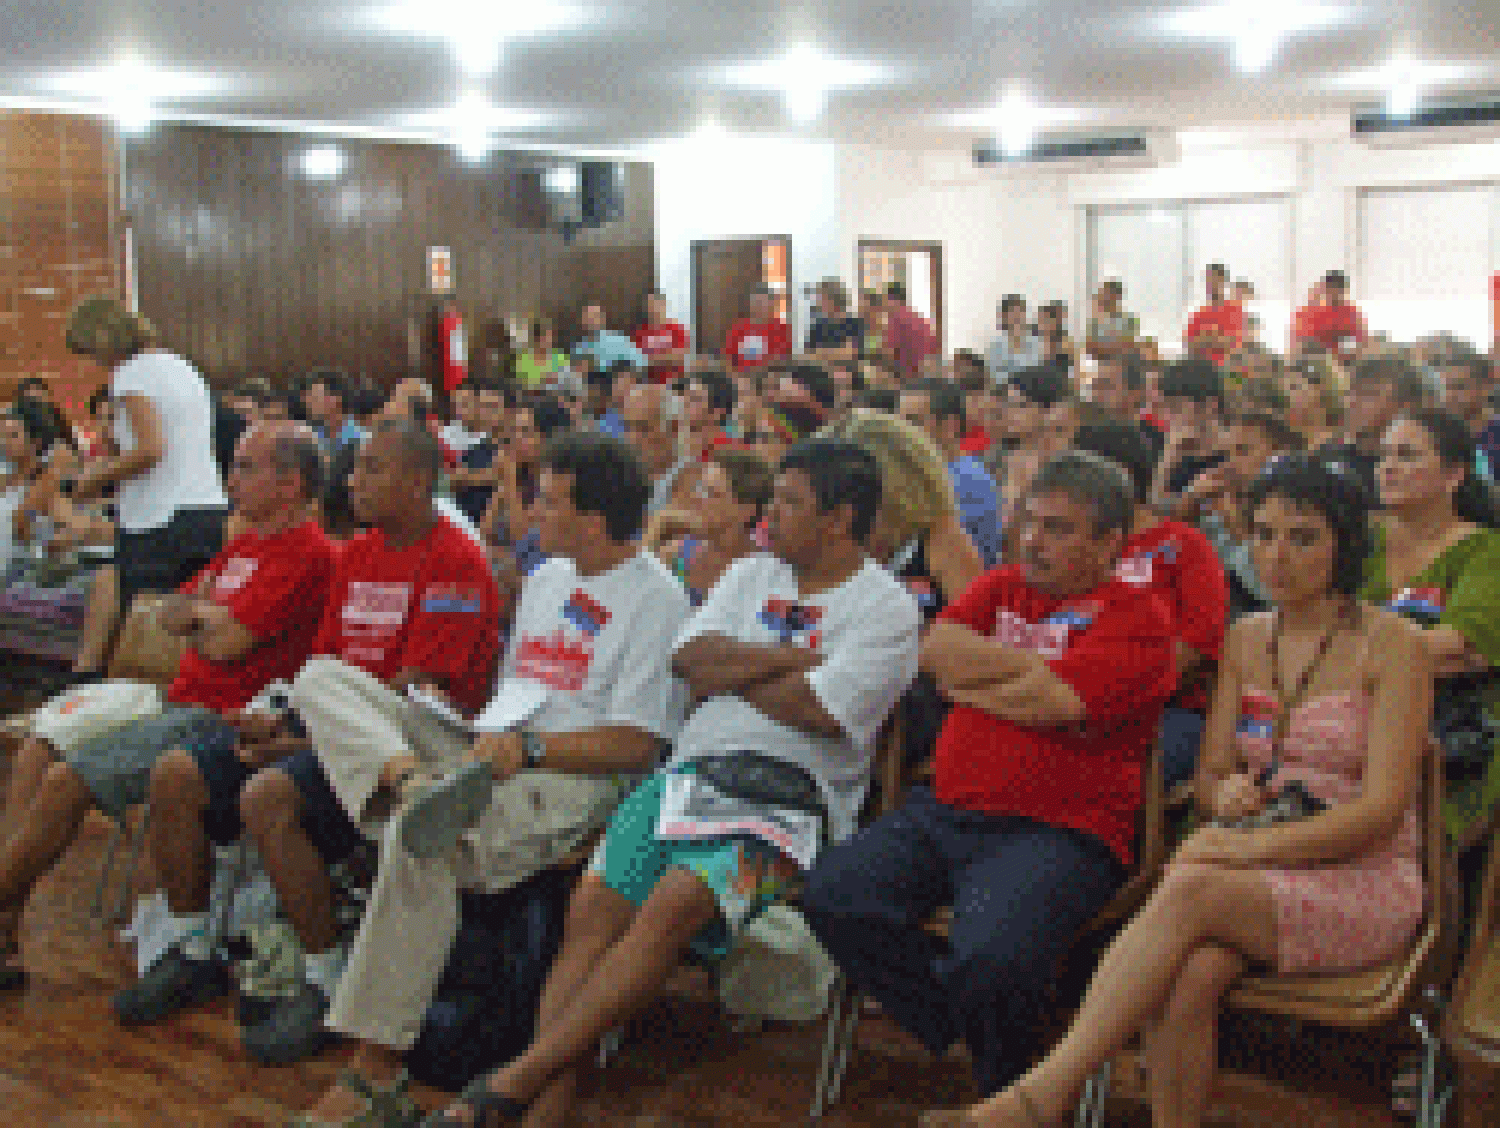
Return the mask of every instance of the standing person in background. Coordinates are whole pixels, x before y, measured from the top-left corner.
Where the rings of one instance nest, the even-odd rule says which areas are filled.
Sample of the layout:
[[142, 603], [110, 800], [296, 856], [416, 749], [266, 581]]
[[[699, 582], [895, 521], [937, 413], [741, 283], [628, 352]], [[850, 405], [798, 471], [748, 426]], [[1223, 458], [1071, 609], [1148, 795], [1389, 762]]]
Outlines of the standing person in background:
[[525, 388], [547, 388], [559, 382], [569, 370], [568, 357], [554, 346], [555, 330], [553, 322], [547, 318], [534, 318], [530, 324], [527, 347], [515, 356], [515, 370], [517, 381]]
[[449, 298], [442, 303], [438, 328], [438, 338], [441, 361], [441, 378], [444, 391], [450, 394], [461, 385], [468, 375], [467, 341], [465, 325], [456, 300]]
[[114, 298], [87, 298], [71, 313], [65, 336], [68, 351], [88, 359], [109, 374], [112, 399], [115, 403], [114, 435], [120, 454], [90, 463], [75, 480], [74, 497], [80, 501], [94, 500], [113, 486], [117, 488], [119, 529], [116, 557], [120, 606], [124, 611], [141, 591], [173, 591], [204, 568], [221, 548], [227, 504], [212, 442], [213, 401], [204, 379], [185, 359], [157, 346], [155, 330], [146, 319], [125, 309]]
[[906, 288], [897, 282], [887, 286], [885, 297], [886, 323], [884, 334], [884, 347], [891, 357], [898, 377], [904, 382], [917, 378], [921, 373], [924, 361], [938, 352], [937, 337], [928, 321], [919, 313], [908, 305]]
[[1051, 365], [1070, 371], [1076, 364], [1077, 348], [1068, 331], [1068, 307], [1066, 301], [1054, 300], [1037, 307], [1036, 332], [1042, 343], [1042, 363]]
[[858, 315], [864, 326], [865, 332], [861, 352], [863, 357], [868, 360], [874, 360], [882, 356], [885, 351], [884, 333], [886, 322], [886, 314], [883, 295], [876, 290], [862, 293]]
[[650, 379], [656, 383], [670, 383], [683, 375], [689, 346], [689, 334], [682, 324], [666, 317], [666, 297], [659, 291], [652, 291], [645, 298], [645, 322], [636, 329], [632, 336], [634, 344], [648, 359]]
[[1023, 368], [1036, 367], [1043, 363], [1044, 341], [1027, 325], [1027, 302], [1021, 294], [1010, 294], [1003, 297], [998, 307], [997, 320], [998, 336], [991, 341], [987, 351], [986, 363], [989, 375], [996, 385], [1002, 385], [1011, 374]]
[[736, 321], [727, 334], [723, 351], [724, 358], [736, 371], [765, 367], [777, 358], [790, 356], [793, 352], [790, 330], [785, 322], [774, 316], [773, 296], [770, 290], [762, 288], [753, 292], [749, 298], [748, 315]]
[[855, 362], [859, 357], [864, 344], [865, 326], [859, 317], [850, 314], [848, 308], [848, 293], [840, 279], [831, 275], [821, 280], [816, 293], [817, 311], [806, 338], [804, 348], [805, 352], [826, 362]]
[[1094, 301], [1094, 314], [1088, 322], [1087, 337], [1087, 353], [1097, 361], [1138, 351], [1139, 319], [1122, 309], [1123, 283], [1119, 278], [1107, 278], [1100, 286]]
[[1328, 352], [1337, 356], [1344, 365], [1352, 364], [1359, 348], [1367, 339], [1365, 321], [1358, 309], [1348, 299], [1348, 279], [1342, 270], [1330, 270], [1324, 275], [1321, 286], [1315, 289], [1308, 305], [1297, 311], [1293, 323], [1293, 351], [1299, 351], [1305, 341], [1315, 342]]
[[1245, 314], [1242, 306], [1228, 297], [1229, 275], [1227, 268], [1221, 263], [1212, 263], [1205, 270], [1207, 303], [1192, 315], [1184, 332], [1184, 342], [1193, 355], [1205, 356], [1221, 367], [1230, 352], [1238, 348], [1245, 335]]
[[591, 358], [596, 372], [611, 371], [618, 362], [625, 361], [632, 369], [644, 370], [648, 364], [645, 354], [624, 334], [608, 329], [605, 310], [599, 302], [591, 302], [583, 307], [579, 318], [584, 335], [573, 348], [574, 361], [586, 356]]

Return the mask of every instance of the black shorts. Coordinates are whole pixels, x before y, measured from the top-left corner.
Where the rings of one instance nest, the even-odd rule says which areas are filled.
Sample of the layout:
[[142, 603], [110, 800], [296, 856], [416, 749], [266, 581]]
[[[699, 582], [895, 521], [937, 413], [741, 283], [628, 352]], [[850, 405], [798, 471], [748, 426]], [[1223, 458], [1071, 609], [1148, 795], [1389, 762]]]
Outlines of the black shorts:
[[227, 511], [222, 508], [184, 508], [176, 511], [168, 522], [161, 527], [140, 532], [118, 531], [116, 538], [115, 563], [118, 577], [119, 603], [122, 612], [127, 612], [134, 597], [141, 592], [173, 592], [203, 569], [221, 549]]
[[[363, 836], [337, 799], [315, 753], [309, 747], [284, 759], [274, 766], [291, 778], [301, 798], [301, 824], [323, 860], [330, 865], [346, 859], [360, 844]], [[236, 736], [221, 733], [188, 748], [209, 791], [209, 803], [203, 817], [204, 830], [213, 842], [224, 846], [238, 839], [243, 830], [239, 807], [240, 791], [254, 773], [235, 753]]]

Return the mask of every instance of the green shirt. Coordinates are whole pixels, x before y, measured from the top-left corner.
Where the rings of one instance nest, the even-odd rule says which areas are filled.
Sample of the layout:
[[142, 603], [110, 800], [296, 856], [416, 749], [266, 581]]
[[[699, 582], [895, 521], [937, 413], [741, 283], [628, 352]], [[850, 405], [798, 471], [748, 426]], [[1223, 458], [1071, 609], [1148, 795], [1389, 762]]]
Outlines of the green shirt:
[[518, 381], [525, 387], [535, 387], [541, 384], [544, 377], [562, 372], [568, 369], [569, 363], [567, 356], [559, 350], [554, 350], [544, 364], [539, 364], [531, 351], [527, 348], [515, 356], [515, 374]]
[[[1385, 530], [1374, 521], [1372, 545], [1358, 595], [1364, 601], [1398, 611], [1424, 627], [1447, 626], [1461, 633], [1478, 655], [1500, 668], [1500, 531], [1480, 529], [1445, 550], [1399, 591], [1394, 591], [1387, 575]], [[1450, 782], [1444, 817], [1450, 833], [1456, 837], [1500, 800], [1500, 766], [1492, 755], [1489, 767], [1480, 780]], [[1492, 691], [1489, 708], [1495, 713], [1496, 693]]]

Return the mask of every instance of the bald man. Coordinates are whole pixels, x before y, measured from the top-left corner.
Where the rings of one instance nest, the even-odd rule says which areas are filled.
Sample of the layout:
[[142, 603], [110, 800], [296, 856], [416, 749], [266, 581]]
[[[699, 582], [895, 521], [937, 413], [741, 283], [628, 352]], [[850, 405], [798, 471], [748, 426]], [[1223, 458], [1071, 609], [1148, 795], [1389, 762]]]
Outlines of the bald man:
[[678, 435], [680, 411], [680, 400], [667, 385], [644, 384], [632, 388], [625, 398], [622, 410], [624, 437], [641, 460], [652, 482], [652, 489], [647, 507], [648, 517], [669, 503], [683, 470], [694, 461], [690, 455], [678, 453]]
[[[88, 810], [96, 808], [118, 821], [146, 798], [149, 775], [163, 752], [202, 740], [232, 738], [234, 729], [227, 716], [240, 709], [271, 680], [292, 678], [310, 652], [317, 621], [304, 608], [323, 603], [332, 574], [334, 549], [310, 516], [323, 484], [323, 459], [316, 435], [304, 425], [285, 421], [255, 424], [239, 441], [228, 479], [229, 495], [245, 529], [159, 610], [159, 625], [188, 644], [163, 707], [146, 715], [104, 716], [120, 707], [111, 687], [83, 686], [70, 692], [72, 707], [46, 711], [16, 757], [7, 794], [0, 863], [0, 927], [0, 952], [11, 952], [11, 964], [0, 968], [0, 987], [18, 988], [25, 975], [13, 962], [17, 922], [32, 887], [69, 845]], [[194, 990], [222, 992], [227, 986], [221, 970], [214, 980], [194, 983]]]

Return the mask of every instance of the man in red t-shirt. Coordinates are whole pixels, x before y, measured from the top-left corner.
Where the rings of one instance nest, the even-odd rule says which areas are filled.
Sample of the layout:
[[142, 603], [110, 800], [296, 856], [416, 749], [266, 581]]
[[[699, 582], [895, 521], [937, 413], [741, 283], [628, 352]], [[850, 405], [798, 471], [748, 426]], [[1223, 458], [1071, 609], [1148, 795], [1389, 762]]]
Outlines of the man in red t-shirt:
[[792, 346], [790, 330], [786, 323], [773, 316], [773, 296], [769, 290], [762, 289], [754, 292], [749, 299], [749, 315], [736, 321], [727, 334], [724, 347], [724, 357], [736, 371], [765, 367], [775, 358], [791, 356]]
[[1293, 350], [1297, 349], [1300, 342], [1309, 340], [1317, 343], [1327, 352], [1338, 355], [1345, 366], [1352, 363], [1359, 348], [1366, 340], [1367, 334], [1364, 320], [1357, 307], [1347, 300], [1348, 282], [1343, 270], [1331, 270], [1324, 275], [1320, 289], [1314, 290], [1314, 298], [1293, 316]]
[[[1092, 455], [1069, 451], [1041, 467], [1020, 513], [1020, 562], [982, 575], [935, 620], [923, 645], [922, 664], [953, 705], [937, 743], [935, 786], [913, 787], [901, 808], [825, 852], [808, 877], [802, 908], [810, 927], [855, 986], [877, 998], [889, 1015], [939, 1055], [960, 1037], [968, 1043], [980, 1093], [995, 1093], [1024, 1074], [1041, 1047], [1035, 1036], [1056, 964], [1077, 930], [1106, 903], [1128, 870], [1142, 774], [1163, 704], [1175, 683], [1172, 627], [1157, 597], [1113, 577], [1133, 514], [1132, 490], [1117, 465]], [[949, 944], [941, 946], [919, 923], [944, 903], [954, 906]]]
[[646, 321], [632, 333], [633, 343], [647, 356], [650, 379], [657, 383], [669, 383], [683, 375], [689, 343], [689, 334], [683, 325], [666, 317], [666, 298], [661, 292], [654, 291], [646, 297]]
[[[433, 497], [443, 464], [436, 440], [415, 421], [383, 419], [358, 455], [348, 486], [352, 510], [371, 530], [345, 543], [327, 597], [318, 604], [320, 623], [311, 651], [285, 698], [293, 712], [243, 723], [238, 744], [220, 742], [193, 750], [202, 780], [198, 805], [182, 821], [181, 834], [230, 840], [247, 830], [303, 948], [306, 983], [242, 1036], [249, 1054], [265, 1064], [287, 1064], [313, 1053], [323, 1042], [322, 1018], [341, 966], [328, 865], [341, 860], [360, 843], [360, 824], [390, 806], [431, 747], [452, 738], [448, 723], [408, 699], [407, 690], [418, 687], [462, 714], [472, 715], [485, 703], [494, 678], [499, 648], [499, 593], [480, 546], [434, 510]], [[194, 1001], [154, 968], [135, 993], [135, 1022], [160, 1017]]]
[[[9, 834], [0, 853], [0, 960], [12, 955], [20, 912], [34, 883], [69, 845], [88, 810], [95, 807], [118, 821], [146, 798], [153, 767], [168, 750], [235, 732], [223, 713], [240, 708], [270, 680], [292, 676], [309, 653], [316, 618], [301, 613], [307, 602], [322, 603], [332, 572], [334, 548], [307, 515], [322, 490], [322, 457], [316, 435], [304, 425], [282, 421], [256, 425], [239, 440], [227, 487], [245, 527], [176, 597], [166, 597], [157, 615], [160, 627], [188, 643], [163, 709], [108, 717], [120, 707], [111, 687], [84, 685], [37, 720], [37, 735], [24, 742], [11, 769], [12, 790], [6, 814]], [[25, 983], [19, 967], [0, 965], [0, 990]], [[47, 715], [66, 721], [98, 709], [99, 725], [51, 724]]]
[[907, 304], [907, 295], [904, 286], [894, 283], [887, 287], [885, 303], [886, 319], [883, 341], [885, 350], [890, 354], [899, 378], [905, 382], [922, 375], [922, 366], [926, 358], [938, 352], [937, 337], [927, 320]]
[[443, 303], [439, 320], [439, 342], [444, 390], [450, 394], [464, 382], [468, 374], [466, 330], [457, 302], [448, 298]]
[[1212, 263], [1206, 269], [1207, 304], [1192, 314], [1184, 332], [1184, 342], [1192, 353], [1208, 357], [1217, 365], [1222, 366], [1228, 354], [1239, 346], [1244, 337], [1245, 327], [1245, 313], [1242, 305], [1229, 299], [1229, 277], [1227, 269], [1222, 263]]

